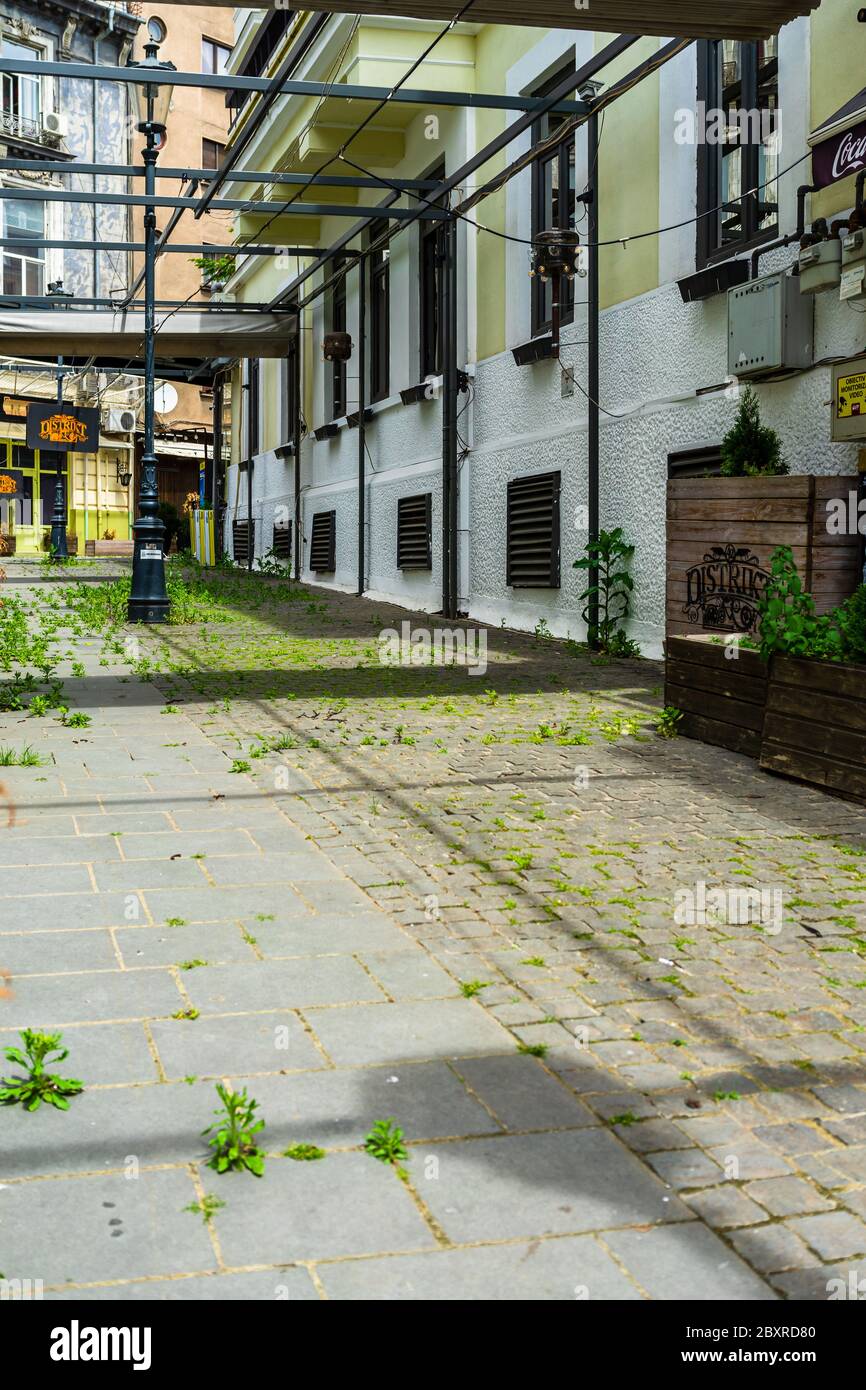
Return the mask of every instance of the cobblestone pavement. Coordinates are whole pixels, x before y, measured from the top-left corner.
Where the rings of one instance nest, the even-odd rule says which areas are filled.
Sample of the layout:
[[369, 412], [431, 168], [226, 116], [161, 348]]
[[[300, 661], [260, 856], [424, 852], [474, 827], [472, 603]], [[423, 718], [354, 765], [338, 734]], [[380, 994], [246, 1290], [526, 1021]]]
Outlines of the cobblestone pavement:
[[[7, 1278], [41, 1278], [51, 1298], [752, 1299], [851, 1297], [866, 1273], [866, 810], [763, 774], [746, 758], [653, 732], [663, 682], [659, 665], [632, 661], [603, 665], [548, 639], [488, 631], [487, 669], [379, 665], [379, 633], [410, 619], [417, 632], [436, 621], [381, 604], [264, 579], [214, 575], [197, 623], [114, 633], [87, 616], [69, 626], [59, 585], [18, 563], [2, 591], [39, 607], [59, 651], [64, 702], [92, 717], [86, 728], [14, 708], [0, 715], [2, 745], [36, 748], [45, 765], [0, 769], [15, 820], [0, 835], [0, 966], [12, 975], [0, 1007], [0, 1046], [15, 1042], [18, 1027], [61, 1029], [70, 1057], [58, 1070], [86, 1082], [68, 1112], [0, 1110], [0, 1269]], [[202, 1138], [220, 1078], [249, 1089], [264, 1116], [265, 1176], [213, 1173]], [[391, 1118], [406, 1132], [403, 1165], [380, 1164], [362, 1148], [374, 1121]], [[291, 1144], [320, 1145], [325, 1159], [303, 1163], [283, 1155]], [[117, 566], [76, 569], [94, 595]], [[207, 1217], [188, 1209], [210, 1194], [226, 1203]], [[764, 896], [743, 913], [744, 888]]]

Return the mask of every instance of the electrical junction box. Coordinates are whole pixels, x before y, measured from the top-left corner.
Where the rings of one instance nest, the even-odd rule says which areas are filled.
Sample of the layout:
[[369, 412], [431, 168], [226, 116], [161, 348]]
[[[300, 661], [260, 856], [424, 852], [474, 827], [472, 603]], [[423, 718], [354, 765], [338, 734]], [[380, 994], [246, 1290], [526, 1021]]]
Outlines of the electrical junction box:
[[832, 371], [833, 393], [831, 432], [831, 439], [835, 442], [846, 442], [866, 440], [866, 355], [833, 365]]
[[840, 283], [842, 251], [841, 241], [834, 237], [800, 249], [799, 257], [799, 286], [801, 295], [814, 294], [837, 288]]
[[813, 363], [813, 303], [810, 296], [800, 294], [796, 280], [782, 271], [769, 274], [728, 291], [728, 371], [730, 375], [742, 378], [767, 376], [786, 371], [807, 369]]
[[857, 229], [844, 237], [841, 243], [842, 249], [840, 295], [841, 301], [861, 301], [866, 299], [866, 230]]

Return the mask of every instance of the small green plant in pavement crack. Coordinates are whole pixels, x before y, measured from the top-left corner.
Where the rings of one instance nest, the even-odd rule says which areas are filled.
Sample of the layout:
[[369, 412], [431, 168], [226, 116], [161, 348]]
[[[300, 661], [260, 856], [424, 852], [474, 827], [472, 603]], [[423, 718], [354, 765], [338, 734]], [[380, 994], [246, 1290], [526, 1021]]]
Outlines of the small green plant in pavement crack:
[[375, 1121], [365, 1140], [364, 1147], [366, 1152], [379, 1161], [393, 1166], [403, 1180], [408, 1176], [400, 1165], [408, 1159], [408, 1153], [403, 1141], [405, 1132], [396, 1125], [396, 1120], [392, 1117], [388, 1119]]
[[12, 1078], [0, 1084], [0, 1104], [21, 1104], [29, 1111], [35, 1111], [43, 1101], [61, 1110], [69, 1109], [68, 1097], [76, 1095], [84, 1089], [82, 1081], [62, 1077], [46, 1070], [47, 1063], [59, 1064], [68, 1056], [68, 1050], [60, 1046], [62, 1034], [47, 1034], [26, 1028], [20, 1032], [24, 1050], [11, 1046], [4, 1049], [6, 1059], [26, 1070], [28, 1074], [25, 1078]]
[[258, 1147], [255, 1137], [265, 1126], [264, 1120], [254, 1118], [259, 1104], [247, 1095], [246, 1088], [236, 1093], [219, 1083], [216, 1089], [223, 1108], [213, 1111], [218, 1119], [202, 1131], [202, 1136], [211, 1136], [208, 1140], [209, 1146], [215, 1150], [208, 1164], [219, 1173], [246, 1170], [260, 1177], [264, 1170], [265, 1153]]
[[284, 1150], [284, 1156], [297, 1161], [314, 1161], [324, 1159], [327, 1151], [311, 1143], [299, 1142]]
[[214, 1194], [207, 1194], [198, 1201], [188, 1204], [183, 1210], [190, 1213], [200, 1215], [205, 1223], [208, 1223], [218, 1210], [225, 1207], [226, 1203]]

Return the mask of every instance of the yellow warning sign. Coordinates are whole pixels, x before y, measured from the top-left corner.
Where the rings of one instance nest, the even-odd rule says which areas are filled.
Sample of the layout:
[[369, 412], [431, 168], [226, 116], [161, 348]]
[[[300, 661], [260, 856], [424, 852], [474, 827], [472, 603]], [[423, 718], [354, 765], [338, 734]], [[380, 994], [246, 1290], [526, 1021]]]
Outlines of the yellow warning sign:
[[839, 377], [837, 384], [837, 413], [839, 418], [846, 418], [862, 416], [866, 419], [866, 371]]

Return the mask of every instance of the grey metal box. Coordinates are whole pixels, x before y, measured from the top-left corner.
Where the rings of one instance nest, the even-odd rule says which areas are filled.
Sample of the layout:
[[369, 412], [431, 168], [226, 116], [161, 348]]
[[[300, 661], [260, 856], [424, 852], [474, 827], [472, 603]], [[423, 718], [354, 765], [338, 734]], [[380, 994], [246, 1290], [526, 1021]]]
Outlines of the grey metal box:
[[813, 299], [809, 296], [800, 294], [798, 281], [781, 270], [732, 288], [728, 293], [728, 373], [738, 377], [752, 377], [811, 367], [813, 358]]

